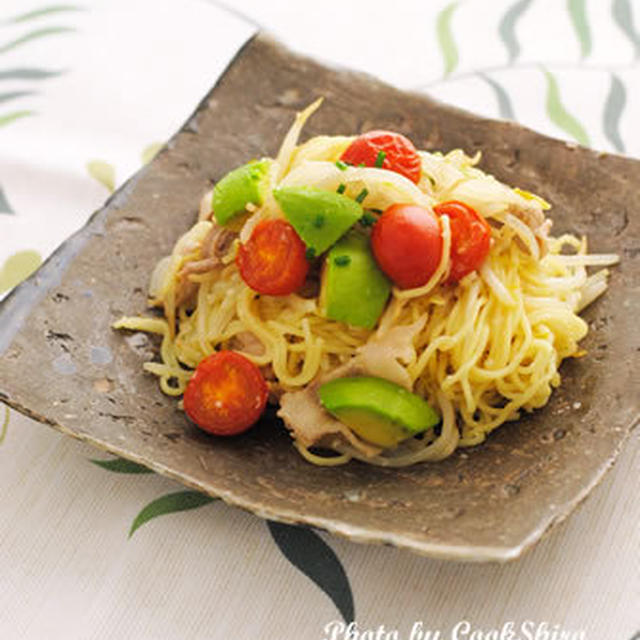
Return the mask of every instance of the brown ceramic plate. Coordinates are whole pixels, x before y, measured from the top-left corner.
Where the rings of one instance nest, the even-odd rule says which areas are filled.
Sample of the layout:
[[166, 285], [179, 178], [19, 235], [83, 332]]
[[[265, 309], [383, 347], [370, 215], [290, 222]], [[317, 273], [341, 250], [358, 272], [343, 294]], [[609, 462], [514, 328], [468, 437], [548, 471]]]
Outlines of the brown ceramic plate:
[[[82, 230], [66, 241], [34, 276], [12, 293], [0, 306], [0, 398], [20, 411], [59, 430], [267, 518], [316, 526], [364, 542], [384, 542], [432, 556], [468, 560], [506, 560], [518, 557], [586, 496], [614, 461], [638, 414], [638, 352], [640, 348], [640, 218], [634, 210], [640, 201], [640, 162], [571, 146], [510, 123], [486, 120], [411, 93], [404, 93], [364, 75], [333, 70], [289, 52], [261, 34], [246, 45], [185, 126], [151, 164], [132, 178]], [[589, 234], [592, 251], [619, 252], [623, 262], [613, 270], [610, 290], [584, 314], [592, 329], [584, 343], [588, 357], [563, 364], [563, 384], [543, 411], [498, 430], [486, 443], [440, 463], [399, 470], [379, 469], [355, 462], [339, 468], [315, 468], [297, 455], [283, 426], [271, 414], [246, 436], [221, 440], [199, 433], [140, 367], [154, 349], [140, 336], [128, 337], [109, 328], [120, 315], [145, 312], [145, 288], [156, 260], [169, 252], [177, 237], [193, 223], [201, 194], [220, 176], [253, 156], [273, 155], [295, 112], [322, 94], [327, 100], [307, 126], [306, 134], [356, 133], [373, 127], [398, 130], [410, 136], [419, 148], [483, 150], [482, 168], [510, 183], [535, 191], [554, 204], [555, 230]]]

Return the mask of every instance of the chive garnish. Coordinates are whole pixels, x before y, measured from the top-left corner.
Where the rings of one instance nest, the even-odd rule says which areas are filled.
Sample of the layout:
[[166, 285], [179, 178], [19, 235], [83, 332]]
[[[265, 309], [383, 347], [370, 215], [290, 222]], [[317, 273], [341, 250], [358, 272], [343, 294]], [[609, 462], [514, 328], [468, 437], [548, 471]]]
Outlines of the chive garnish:
[[349, 265], [351, 261], [351, 257], [348, 255], [341, 255], [334, 258], [334, 264], [338, 266], [345, 266]]
[[342, 183], [338, 186], [337, 191], [337, 193], [342, 194], [344, 193], [346, 189], [346, 185], [343, 183]]
[[308, 247], [306, 250], [305, 255], [307, 260], [309, 261], [313, 260], [316, 256], [316, 250], [312, 247]]
[[319, 214], [314, 218], [313, 223], [314, 227], [318, 228], [322, 228], [323, 227], [325, 222], [325, 218], [323, 214]]
[[362, 168], [367, 166], [366, 165], [364, 162], [360, 162], [357, 166], [358, 168]]
[[362, 190], [355, 199], [356, 201], [357, 202], [361, 204], [369, 193], [368, 189], [364, 188]]
[[360, 219], [360, 223], [364, 226], [367, 227], [371, 226], [377, 221], [377, 217], [371, 213], [366, 211]]
[[348, 167], [348, 165], [344, 162], [340, 160], [339, 160], [335, 162], [336, 167], [342, 171], [346, 170]]
[[377, 155], [375, 162], [375, 167], [380, 168], [383, 166], [384, 161], [386, 157], [386, 152], [382, 150], [380, 150]]

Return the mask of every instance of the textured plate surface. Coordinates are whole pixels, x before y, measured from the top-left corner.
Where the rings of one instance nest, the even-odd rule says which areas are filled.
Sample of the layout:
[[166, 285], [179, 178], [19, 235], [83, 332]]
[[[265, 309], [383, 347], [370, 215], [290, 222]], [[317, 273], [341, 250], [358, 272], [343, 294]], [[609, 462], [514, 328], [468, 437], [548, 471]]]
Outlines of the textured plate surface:
[[[483, 119], [413, 94], [404, 93], [363, 75], [330, 69], [292, 54], [261, 34], [248, 43], [189, 121], [153, 162], [131, 179], [83, 229], [65, 243], [32, 278], [13, 292], [0, 306], [0, 399], [35, 419], [267, 518], [312, 524], [360, 541], [389, 543], [431, 556], [469, 560], [508, 560], [518, 556], [575, 507], [609, 468], [638, 416], [640, 329], [640, 218], [634, 209], [640, 204], [640, 162], [571, 146], [509, 123]], [[592, 329], [584, 344], [589, 356], [562, 365], [563, 384], [543, 411], [497, 430], [487, 443], [440, 463], [387, 471], [358, 463], [336, 468], [315, 468], [294, 451], [284, 427], [269, 415], [250, 433], [232, 440], [207, 437], [191, 426], [140, 365], [153, 356], [153, 345], [142, 337], [113, 332], [109, 325], [121, 315], [144, 313], [147, 281], [157, 259], [169, 252], [176, 238], [194, 222], [201, 194], [228, 170], [252, 157], [274, 154], [296, 111], [322, 94], [327, 100], [305, 129], [306, 135], [355, 133], [372, 128], [390, 128], [409, 135], [418, 148], [483, 150], [481, 167], [507, 182], [537, 192], [553, 203], [554, 232], [588, 233], [592, 251], [619, 252], [623, 263], [613, 270], [609, 292], [585, 313]]]

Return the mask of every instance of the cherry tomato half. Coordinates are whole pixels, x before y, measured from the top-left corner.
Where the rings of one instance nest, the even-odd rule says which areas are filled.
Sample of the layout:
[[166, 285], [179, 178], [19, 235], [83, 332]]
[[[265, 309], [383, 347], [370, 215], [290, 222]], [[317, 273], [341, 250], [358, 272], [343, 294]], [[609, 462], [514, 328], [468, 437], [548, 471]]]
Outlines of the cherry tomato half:
[[381, 269], [401, 288], [405, 289], [418, 287], [426, 284], [438, 267], [442, 256], [442, 239], [439, 221], [430, 210], [420, 206], [408, 204], [394, 204], [386, 209], [373, 227], [371, 239], [373, 253]]
[[202, 429], [216, 435], [235, 435], [247, 430], [259, 419], [266, 405], [268, 393], [267, 385], [258, 367], [245, 357], [235, 351], [220, 351], [209, 356], [199, 363], [185, 390], [183, 401], [185, 412], [192, 421]]
[[491, 229], [485, 218], [478, 214], [474, 209], [459, 201], [449, 201], [435, 206], [434, 210], [437, 215], [447, 214], [450, 220], [451, 236], [451, 267], [448, 282], [453, 283], [457, 282], [469, 273], [479, 268], [489, 253], [491, 241]]
[[393, 132], [380, 130], [374, 130], [357, 137], [344, 152], [341, 157], [342, 161], [356, 166], [362, 163], [366, 166], [371, 167], [378, 166], [402, 174], [414, 183], [419, 182], [421, 171], [421, 161], [416, 149], [410, 140], [401, 134]]
[[291, 224], [281, 219], [259, 221], [246, 244], [240, 245], [236, 258], [236, 264], [245, 283], [259, 293], [277, 296], [287, 295], [300, 289], [304, 283], [309, 269], [309, 263], [306, 257], [306, 247]]

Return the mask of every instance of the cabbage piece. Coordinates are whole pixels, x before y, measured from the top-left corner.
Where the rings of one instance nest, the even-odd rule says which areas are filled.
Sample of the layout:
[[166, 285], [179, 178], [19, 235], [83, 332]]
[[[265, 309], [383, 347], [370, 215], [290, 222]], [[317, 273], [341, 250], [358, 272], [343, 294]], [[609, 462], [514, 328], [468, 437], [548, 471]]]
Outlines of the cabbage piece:
[[304, 125], [308, 119], [322, 104], [323, 98], [321, 97], [296, 115], [295, 121], [287, 133], [281, 145], [275, 162], [277, 166], [276, 179], [279, 180], [288, 170], [301, 132]]
[[306, 161], [326, 161], [333, 162], [337, 161], [355, 138], [354, 136], [328, 136], [321, 135], [312, 138], [295, 149], [292, 157], [291, 170], [296, 168]]
[[[365, 208], [374, 208], [382, 211], [394, 203], [414, 204], [430, 208], [433, 202], [432, 198], [419, 189], [414, 183], [399, 173], [379, 168], [349, 166], [341, 170], [335, 163], [324, 161], [305, 161], [288, 173], [280, 183], [279, 187], [311, 186], [335, 192], [341, 184], [345, 185], [345, 195], [354, 198], [361, 196], [361, 202]], [[361, 195], [366, 188], [365, 197]]]

